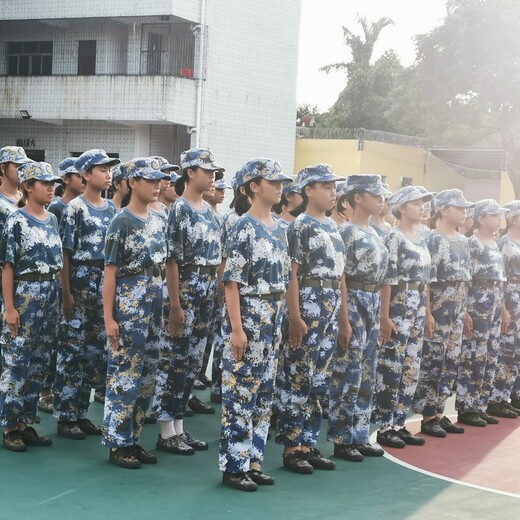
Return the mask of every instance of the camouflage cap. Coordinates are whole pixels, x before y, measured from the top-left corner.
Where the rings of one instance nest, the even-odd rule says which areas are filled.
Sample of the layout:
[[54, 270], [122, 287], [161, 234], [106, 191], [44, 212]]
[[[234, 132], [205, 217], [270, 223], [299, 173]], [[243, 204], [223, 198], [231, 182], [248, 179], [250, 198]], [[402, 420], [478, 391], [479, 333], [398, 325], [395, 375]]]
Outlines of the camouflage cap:
[[225, 169], [216, 163], [214, 156], [210, 150], [201, 148], [196, 148], [181, 152], [180, 159], [182, 169], [196, 167], [200, 167], [207, 170], [212, 170], [217, 172], [216, 178], [217, 180], [223, 177], [223, 173]]
[[170, 175], [161, 171], [161, 164], [155, 158], [147, 157], [139, 157], [124, 163], [121, 168], [125, 173], [126, 179], [135, 178], [141, 178], [149, 180], [171, 179]]
[[51, 165], [45, 162], [36, 162], [32, 161], [21, 164], [16, 170], [20, 183], [33, 179], [41, 181], [59, 181], [62, 179], [53, 173]]
[[123, 163], [122, 163], [115, 165], [112, 169], [112, 184], [116, 182], [120, 182], [126, 179], [127, 177], [127, 173], [123, 165]]
[[234, 191], [235, 190], [237, 189], [244, 184], [242, 168], [235, 173], [235, 174], [231, 181], [231, 185]]
[[448, 189], [437, 193], [433, 199], [434, 203], [435, 210], [438, 211], [444, 208], [451, 206], [466, 208], [470, 208], [475, 206], [475, 204], [471, 202], [467, 201], [463, 193], [460, 189]]
[[420, 200], [424, 202], [428, 202], [434, 198], [432, 194], [427, 192], [425, 193], [422, 192], [414, 186], [406, 186], [401, 188], [391, 195], [387, 201], [389, 210], [392, 211], [402, 205], [413, 201]]
[[391, 193], [382, 182], [380, 175], [368, 174], [362, 175], [350, 175], [347, 179], [347, 183], [348, 191], [357, 190], [361, 190], [377, 196], [389, 197]]
[[104, 150], [100, 149], [92, 149], [85, 152], [78, 157], [76, 161], [76, 167], [79, 173], [86, 171], [95, 166], [106, 165], [115, 165], [120, 163], [121, 161], [117, 159], [110, 158]]
[[475, 220], [482, 216], [488, 215], [495, 216], [499, 216], [507, 214], [509, 211], [509, 209], [501, 207], [496, 200], [492, 199], [484, 199], [477, 202], [474, 208], [474, 218]]
[[503, 206], [504, 208], [509, 210], [509, 211], [506, 215], [506, 219], [510, 219], [520, 215], [520, 200], [515, 200], [510, 202], [509, 202]]
[[345, 179], [344, 181], [337, 182], [336, 187], [336, 193], [337, 197], [340, 197], [347, 194], [350, 190], [349, 189], [348, 183]]
[[78, 158], [72, 157], [68, 157], [60, 162], [58, 166], [58, 173], [60, 177], [62, 177], [70, 173], [79, 173], [76, 167], [76, 159]]
[[9, 162], [20, 165], [28, 162], [32, 162], [32, 160], [28, 158], [25, 151], [22, 147], [12, 146], [6, 146], [0, 149], [0, 164], [4, 163]]
[[175, 172], [180, 170], [180, 166], [169, 163], [164, 157], [160, 156], [152, 156], [149, 158], [157, 160], [160, 163], [161, 167], [161, 171], [166, 172]]
[[167, 172], [170, 178], [171, 179], [169, 179], [171, 183], [175, 183], [180, 177], [178, 174], [173, 171], [169, 171], [171, 172]]
[[277, 161], [267, 158], [258, 158], [248, 162], [241, 168], [242, 184], [244, 184], [258, 178], [262, 178], [270, 181], [293, 182], [293, 179], [283, 173], [281, 164]]
[[222, 190], [228, 189], [232, 189], [232, 187], [224, 182], [223, 180], [217, 180], [215, 183], [215, 189]]
[[302, 186], [293, 180], [291, 183], [284, 186], [282, 194], [286, 195], [287, 194], [296, 193], [301, 194]]
[[296, 182], [302, 189], [309, 184], [317, 182], [334, 182], [343, 181], [346, 179], [334, 174], [332, 166], [330, 164], [322, 163], [308, 166], [299, 171], [297, 175]]

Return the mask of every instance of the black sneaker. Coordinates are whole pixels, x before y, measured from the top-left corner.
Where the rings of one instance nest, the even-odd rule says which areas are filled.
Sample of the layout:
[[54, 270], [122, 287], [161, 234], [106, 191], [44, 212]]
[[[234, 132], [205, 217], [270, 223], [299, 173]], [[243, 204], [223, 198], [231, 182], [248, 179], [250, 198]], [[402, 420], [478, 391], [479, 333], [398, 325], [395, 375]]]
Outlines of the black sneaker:
[[21, 431], [21, 437], [25, 445], [31, 446], [35, 446], [48, 447], [52, 445], [52, 441], [50, 438], [41, 436], [37, 433], [35, 429], [31, 427], [27, 427]]
[[477, 412], [478, 416], [484, 420], [485, 420], [487, 424], [492, 424], [494, 425], [499, 424], [499, 420], [494, 417], [492, 417], [486, 413], [484, 412]]
[[38, 409], [44, 413], [51, 414], [54, 412], [54, 398], [53, 394], [48, 394], [50, 395], [42, 396], [40, 397], [37, 405]]
[[402, 440], [408, 445], [421, 446], [425, 444], [425, 438], [414, 435], [405, 428], [403, 427], [395, 432], [398, 437]]
[[224, 485], [231, 487], [238, 490], [252, 492], [257, 490], [257, 484], [245, 473], [232, 473], [224, 472], [222, 481]]
[[517, 408], [515, 407], [510, 403], [506, 401], [502, 401], [502, 405], [506, 408], [511, 410], [519, 415], [520, 415], [520, 408]]
[[439, 438], [445, 438], [447, 434], [441, 425], [439, 419], [436, 417], [426, 422], [421, 421], [421, 432], [428, 435]]
[[196, 451], [207, 451], [209, 448], [209, 444], [203, 441], [194, 439], [191, 435], [191, 434], [185, 431], [184, 433], [180, 435], [181, 440], [186, 444], [191, 447]]
[[210, 401], [216, 404], [221, 404], [222, 402], [222, 397], [221, 393], [217, 393], [211, 392], [210, 395]]
[[109, 456], [109, 460], [111, 463], [123, 468], [130, 469], [136, 469], [140, 468], [141, 463], [136, 457], [133, 450], [133, 447], [125, 447], [123, 448], [118, 448], [115, 450], [110, 449]]
[[57, 433], [61, 436], [74, 440], [82, 440], [86, 438], [86, 434], [78, 425], [75, 421], [58, 421], [57, 426]]
[[101, 428], [96, 426], [88, 419], [84, 418], [85, 419], [78, 419], [77, 424], [80, 429], [87, 435], [98, 436], [102, 434], [102, 432]]
[[206, 385], [199, 380], [198, 379], [194, 381], [193, 388], [193, 389], [198, 390], [204, 390], [206, 389]]
[[97, 403], [104, 404], [105, 400], [105, 394], [99, 391], [96, 391], [94, 395], [94, 401]]
[[507, 418], [511, 418], [513, 419], [518, 417], [518, 414], [510, 408], [504, 405], [504, 401], [499, 403], [491, 403], [488, 405], [487, 412], [490, 415]]
[[355, 446], [360, 453], [364, 456], [371, 457], [380, 457], [384, 456], [385, 451], [381, 448], [379, 448], [368, 443], [356, 445]]
[[153, 414], [150, 414], [145, 416], [145, 424], [156, 424], [157, 422], [157, 416]]
[[298, 450], [283, 456], [283, 466], [287, 469], [293, 472], [301, 474], [309, 474], [313, 473], [314, 469], [312, 465], [308, 461], [304, 452], [300, 450]]
[[194, 396], [189, 399], [188, 404], [189, 408], [195, 413], [202, 414], [215, 414], [215, 408], [204, 403], [199, 399]]
[[137, 458], [140, 463], [145, 464], [157, 464], [157, 457], [154, 455], [148, 452], [140, 445], [137, 444], [132, 447], [134, 456]]
[[20, 430], [11, 430], [3, 433], [3, 444], [6, 449], [12, 451], [18, 452], [22, 452], [26, 451], [26, 445], [23, 440]]
[[188, 445], [183, 441], [179, 435], [175, 435], [168, 438], [164, 439], [159, 435], [156, 445], [156, 449], [162, 451], [182, 455], [193, 455], [195, 452], [194, 448]]
[[192, 409], [187, 406], [184, 412], [184, 417], [193, 417], [194, 413]]
[[474, 412], [458, 412], [458, 422], [468, 425], [478, 427], [483, 427], [487, 426], [487, 422], [483, 419], [479, 417], [478, 413]]
[[250, 479], [251, 480], [258, 485], [274, 485], [275, 482], [273, 477], [270, 476], [265, 474], [258, 470], [251, 470], [247, 472], [247, 475]]
[[400, 438], [396, 431], [391, 429], [384, 431], [377, 431], [377, 441], [380, 445], [395, 448], [405, 448], [406, 444], [404, 440]]
[[309, 451], [305, 453], [306, 459], [309, 463], [314, 469], [323, 470], [334, 470], [336, 466], [333, 461], [324, 457], [320, 451], [316, 448], [312, 447]]
[[520, 410], [520, 399], [512, 398], [511, 399], [510, 404], [513, 408], [518, 409]]
[[363, 461], [363, 455], [358, 450], [356, 446], [352, 445], [348, 445], [334, 444], [334, 456], [348, 461], [359, 462]]
[[446, 433], [458, 434], [462, 434], [466, 431], [463, 427], [452, 423], [448, 417], [445, 416], [440, 419], [439, 423], [442, 428]]

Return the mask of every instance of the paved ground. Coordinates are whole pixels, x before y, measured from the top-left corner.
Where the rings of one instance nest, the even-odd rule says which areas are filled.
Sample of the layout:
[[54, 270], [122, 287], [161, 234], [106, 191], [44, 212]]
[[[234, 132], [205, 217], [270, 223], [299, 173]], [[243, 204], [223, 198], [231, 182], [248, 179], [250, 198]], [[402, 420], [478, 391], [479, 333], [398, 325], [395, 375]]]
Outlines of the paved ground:
[[[0, 449], [0, 519], [133, 519], [163, 518], [216, 520], [221, 519], [350, 519], [439, 519], [520, 518], [520, 498], [465, 486], [416, 471], [388, 459], [367, 459], [362, 463], [350, 463], [337, 460], [337, 471], [300, 475], [288, 473], [281, 468], [281, 448], [272, 441], [268, 443], [264, 471], [276, 477], [276, 486], [260, 488], [257, 493], [242, 493], [223, 487], [217, 465], [219, 414], [212, 416], [196, 416], [185, 421], [191, 433], [210, 442], [210, 450], [188, 458], [159, 452], [159, 464], [135, 471], [123, 470], [109, 464], [106, 449], [100, 445], [99, 438], [89, 438], [84, 441], [72, 441], [56, 436], [54, 419], [44, 415], [38, 431], [53, 436], [53, 448], [32, 448], [28, 452], [19, 454]], [[489, 487], [488, 472], [498, 489], [518, 491], [520, 420], [494, 429], [490, 426], [480, 433], [490, 435], [486, 442], [474, 433], [459, 439], [448, 438], [443, 445], [429, 441], [422, 451], [407, 448], [398, 455], [406, 462]], [[147, 448], [154, 448], [158, 427], [146, 425], [142, 443]], [[93, 402], [90, 416], [96, 423], [101, 420], [102, 406]], [[322, 439], [319, 447], [328, 456], [331, 452], [331, 445]], [[208, 399], [207, 393], [198, 392], [201, 398]]]

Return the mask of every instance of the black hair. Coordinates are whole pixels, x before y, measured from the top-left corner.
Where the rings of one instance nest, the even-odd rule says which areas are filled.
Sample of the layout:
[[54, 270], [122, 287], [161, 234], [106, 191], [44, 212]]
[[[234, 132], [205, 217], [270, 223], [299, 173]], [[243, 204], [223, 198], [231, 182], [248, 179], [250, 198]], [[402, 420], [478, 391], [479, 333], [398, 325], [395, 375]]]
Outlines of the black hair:
[[392, 214], [396, 219], [401, 220], [402, 218], [402, 214], [400, 210], [396, 208], [392, 210]]
[[[13, 163], [11, 161], [7, 161], [1, 164], [0, 165], [1, 167], [3, 164], [6, 171], [8, 167], [8, 166]], [[4, 173], [3, 169], [0, 167], [0, 177], [3, 177]]]
[[354, 188], [345, 194], [345, 198], [353, 210], [354, 209], [356, 204], [355, 199], [355, 195], [362, 195], [368, 193], [368, 191], [364, 189], [360, 188]]
[[193, 168], [189, 167], [191, 168], [187, 168], [183, 169], [181, 176], [175, 181], [175, 183], [174, 187], [175, 191], [178, 196], [182, 196], [183, 193], [185, 189], [186, 185], [189, 181], [188, 170]]
[[282, 195], [281, 199], [279, 203], [274, 205], [273, 207], [273, 211], [278, 215], [280, 215], [283, 211], [284, 206], [288, 206], [289, 201], [287, 199], [286, 194], [282, 194]]
[[25, 188], [29, 186], [34, 186], [35, 183], [37, 179], [32, 178], [28, 180], [21, 183], [20, 188], [19, 188], [22, 194], [22, 196], [18, 202], [17, 205], [18, 208], [21, 208], [25, 206], [27, 202], [27, 196], [28, 194]]
[[345, 208], [343, 206], [345, 202], [348, 202], [347, 198], [347, 194], [343, 194], [338, 197], [336, 204], [336, 209], [337, 213], [341, 215], [345, 212]]
[[433, 230], [436, 229], [437, 225], [438, 222], [441, 217], [441, 213], [440, 210], [437, 210], [432, 216], [428, 222], [428, 227]]
[[506, 219], [506, 226], [504, 229], [500, 230], [500, 237], [501, 237], [508, 233], [508, 232], [511, 228], [512, 223], [510, 219]]
[[236, 201], [240, 193], [240, 189], [238, 188], [233, 191], [234, 195], [232, 200], [229, 206], [230, 209], [234, 209], [235, 207]]
[[308, 203], [308, 198], [305, 187], [309, 186], [315, 183], [310, 183], [302, 188], [301, 192], [302, 200], [301, 204], [293, 210], [289, 212], [291, 216], [296, 217], [297, 217], [305, 211], [307, 207]]
[[130, 185], [129, 181], [127, 179], [127, 184], [128, 188], [127, 192], [123, 197], [121, 201], [121, 208], [122, 208], [126, 207], [129, 203], [131, 199], [132, 193], [132, 188]]
[[250, 200], [254, 195], [250, 187], [252, 182], [258, 183], [261, 178], [257, 177], [247, 182], [240, 188], [237, 190], [238, 194], [235, 198], [235, 202], [234, 207], [236, 213], [241, 216], [249, 210], [251, 206]]

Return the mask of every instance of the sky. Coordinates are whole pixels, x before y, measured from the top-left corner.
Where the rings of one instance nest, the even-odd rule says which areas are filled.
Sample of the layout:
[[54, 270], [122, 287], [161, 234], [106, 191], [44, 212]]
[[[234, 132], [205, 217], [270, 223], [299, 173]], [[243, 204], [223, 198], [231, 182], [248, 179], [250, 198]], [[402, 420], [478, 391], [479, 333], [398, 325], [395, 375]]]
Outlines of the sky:
[[375, 59], [388, 49], [394, 49], [405, 66], [412, 64], [415, 57], [415, 46], [413, 38], [416, 34], [426, 33], [441, 23], [445, 13], [446, 0], [365, 0], [357, 2], [350, 0], [302, 0], [297, 97], [298, 104], [307, 103], [318, 106], [321, 111], [327, 110], [336, 100], [338, 95], [346, 84], [345, 72], [334, 72], [327, 75], [318, 69], [326, 64], [349, 60], [348, 48], [344, 45], [342, 25], [360, 34], [361, 28], [356, 22], [357, 15], [364, 16], [371, 22], [383, 17], [390, 17], [396, 25], [384, 28], [374, 51]]

